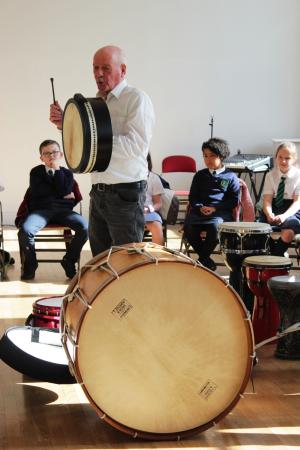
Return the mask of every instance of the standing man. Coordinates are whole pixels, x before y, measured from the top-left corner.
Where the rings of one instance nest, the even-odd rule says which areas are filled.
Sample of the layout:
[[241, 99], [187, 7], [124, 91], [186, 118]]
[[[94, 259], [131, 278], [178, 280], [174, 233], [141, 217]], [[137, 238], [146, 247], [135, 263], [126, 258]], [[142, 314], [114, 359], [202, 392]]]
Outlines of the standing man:
[[[113, 133], [113, 144], [111, 161], [107, 169], [103, 172], [92, 172], [92, 188], [90, 194], [89, 238], [93, 256], [109, 248], [113, 245], [120, 245], [133, 242], [142, 242], [144, 233], [144, 206], [148, 172], [147, 160], [154, 123], [154, 112], [151, 100], [145, 93], [128, 85], [125, 78], [126, 72], [126, 58], [121, 48], [114, 46], [106, 46], [96, 51], [93, 60], [93, 71], [98, 90], [97, 96], [102, 97], [106, 102], [110, 113]], [[60, 130], [62, 127], [62, 117], [63, 111], [57, 102], [50, 107], [50, 119]]]

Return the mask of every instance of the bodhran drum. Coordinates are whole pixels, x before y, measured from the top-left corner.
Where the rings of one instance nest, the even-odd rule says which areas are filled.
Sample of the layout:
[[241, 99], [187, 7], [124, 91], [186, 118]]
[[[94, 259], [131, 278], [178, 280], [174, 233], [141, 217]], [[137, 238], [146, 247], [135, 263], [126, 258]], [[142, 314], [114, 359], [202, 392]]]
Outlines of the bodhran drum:
[[269, 240], [272, 228], [269, 224], [254, 222], [224, 222], [218, 226], [219, 232], [220, 247], [226, 264], [230, 270], [240, 270], [244, 258], [250, 255], [267, 254], [269, 251]]
[[112, 129], [110, 115], [106, 104], [104, 100], [100, 98], [89, 98], [87, 99], [80, 94], [75, 94], [73, 98], [69, 99], [64, 110], [63, 117], [63, 124], [62, 129], [64, 154], [66, 162], [70, 170], [76, 173], [85, 173], [95, 171], [101, 172], [106, 170], [110, 162], [112, 150]]
[[252, 291], [256, 298], [254, 305], [253, 316], [252, 320], [255, 338], [255, 342], [258, 343], [275, 335], [280, 325], [280, 314], [277, 302], [273, 298], [268, 288], [267, 281], [272, 277], [283, 275], [287, 275], [292, 265], [292, 261], [288, 258], [278, 256], [266, 255], [259, 255], [255, 256], [246, 257], [243, 262], [243, 272], [250, 290]]
[[101, 253], [84, 266], [70, 284], [63, 301], [61, 321], [63, 342], [71, 367], [91, 404], [101, 418], [116, 428], [132, 436], [147, 439], [177, 439], [207, 429], [222, 418], [234, 407], [247, 384], [252, 367], [254, 342], [251, 321], [242, 302], [236, 293], [223, 279], [184, 255], [150, 243], [140, 243], [111, 248], [108, 252]]
[[51, 328], [60, 329], [60, 316], [62, 301], [62, 296], [51, 296], [53, 297], [42, 298], [34, 302], [32, 306], [33, 310], [26, 320], [25, 325], [34, 327]]
[[[267, 283], [273, 297], [277, 302], [279, 307], [281, 320], [280, 325], [280, 330], [283, 331], [295, 324], [300, 322], [300, 277], [287, 275], [282, 275], [270, 278]], [[275, 352], [275, 356], [282, 359], [300, 360], [300, 331], [294, 331], [296, 332], [289, 333], [281, 337], [277, 342], [277, 347]]]

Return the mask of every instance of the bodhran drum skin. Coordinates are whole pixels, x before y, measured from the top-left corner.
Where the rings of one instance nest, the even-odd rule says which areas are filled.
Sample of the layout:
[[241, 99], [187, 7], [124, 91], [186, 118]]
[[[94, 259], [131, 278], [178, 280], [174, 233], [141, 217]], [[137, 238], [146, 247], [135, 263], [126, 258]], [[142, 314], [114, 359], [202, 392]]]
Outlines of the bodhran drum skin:
[[102, 98], [86, 98], [80, 94], [75, 94], [74, 97], [68, 100], [63, 115], [63, 123], [62, 127], [64, 156], [67, 164], [70, 170], [75, 173], [86, 173], [95, 171], [102, 172], [106, 170], [110, 162], [112, 150], [112, 128], [110, 116], [106, 103]]

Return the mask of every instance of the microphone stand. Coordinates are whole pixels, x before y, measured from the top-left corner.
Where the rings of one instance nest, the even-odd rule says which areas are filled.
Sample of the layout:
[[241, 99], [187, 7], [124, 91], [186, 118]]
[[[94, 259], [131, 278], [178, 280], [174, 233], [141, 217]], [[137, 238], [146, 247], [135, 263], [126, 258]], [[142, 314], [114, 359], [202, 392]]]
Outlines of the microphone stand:
[[209, 125], [211, 128], [211, 139], [213, 136], [213, 131], [214, 121], [214, 117], [212, 114], [210, 117], [210, 121]]

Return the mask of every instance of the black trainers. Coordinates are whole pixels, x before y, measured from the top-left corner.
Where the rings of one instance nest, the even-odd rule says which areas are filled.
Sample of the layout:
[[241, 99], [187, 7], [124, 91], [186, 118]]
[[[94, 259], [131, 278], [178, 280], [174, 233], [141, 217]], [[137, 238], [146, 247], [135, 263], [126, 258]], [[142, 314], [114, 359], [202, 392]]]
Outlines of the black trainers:
[[33, 267], [29, 268], [25, 266], [25, 267], [22, 274], [21, 275], [21, 279], [22, 281], [26, 281], [33, 280], [35, 277], [35, 273], [38, 266], [38, 264], [37, 264]]
[[65, 271], [66, 276], [69, 278], [73, 278], [76, 274], [76, 270], [75, 263], [69, 259], [68, 259], [64, 257], [61, 262], [61, 264]]
[[31, 272], [24, 272], [21, 276], [21, 280], [24, 281], [33, 280], [35, 277], [35, 271]]

